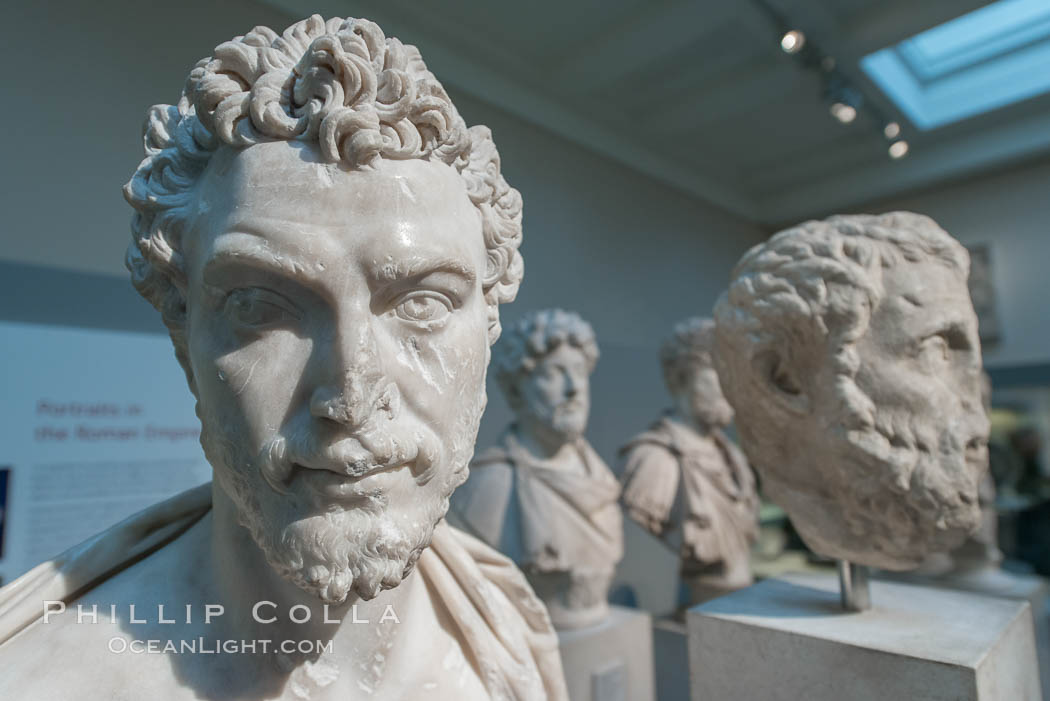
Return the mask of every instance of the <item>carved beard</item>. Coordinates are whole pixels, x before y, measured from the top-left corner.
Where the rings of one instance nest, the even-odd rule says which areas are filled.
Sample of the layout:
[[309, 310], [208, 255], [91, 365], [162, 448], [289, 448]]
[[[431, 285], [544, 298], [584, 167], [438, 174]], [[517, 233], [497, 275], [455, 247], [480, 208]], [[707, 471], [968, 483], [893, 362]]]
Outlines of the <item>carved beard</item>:
[[722, 396], [713, 398], [708, 395], [695, 393], [688, 398], [691, 413], [695, 422], [703, 427], [721, 428], [731, 424], [734, 415], [732, 408]]
[[[242, 448], [208, 427], [232, 425], [214, 417], [202, 416], [201, 443], [221, 485], [238, 509], [238, 522], [247, 529], [276, 572], [326, 604], [344, 604], [352, 593], [366, 601], [401, 583], [429, 544], [435, 527], [448, 510], [450, 495], [466, 478], [485, 401], [483, 386], [479, 401], [466, 410], [443, 441], [422, 421], [400, 426], [378, 438], [378, 442], [393, 455], [417, 455], [415, 463], [424, 467], [411, 482], [410, 493], [399, 490], [365, 492], [355, 496], [352, 506], [337, 502], [321, 505], [293, 484], [282, 492], [272, 475], [290, 473], [291, 455], [307, 456], [310, 446], [297, 450], [293, 436], [275, 435], [258, 455], [249, 457]], [[374, 455], [373, 464], [386, 464], [385, 455]]]
[[968, 460], [968, 447], [980, 430], [967, 423], [936, 424], [937, 416], [916, 416], [906, 411], [876, 410], [874, 426], [846, 432], [846, 460], [841, 464], [854, 467], [840, 474], [848, 488], [844, 494], [843, 513], [851, 532], [866, 539], [879, 550], [892, 557], [919, 563], [925, 553], [946, 551], [958, 545], [980, 522], [981, 514], [978, 503], [978, 488], [982, 472], [970, 462], [981, 458], [979, 454]]
[[570, 405], [560, 405], [552, 409], [548, 419], [551, 430], [568, 440], [575, 440], [581, 437], [586, 429], [587, 415], [583, 410], [576, 406]]

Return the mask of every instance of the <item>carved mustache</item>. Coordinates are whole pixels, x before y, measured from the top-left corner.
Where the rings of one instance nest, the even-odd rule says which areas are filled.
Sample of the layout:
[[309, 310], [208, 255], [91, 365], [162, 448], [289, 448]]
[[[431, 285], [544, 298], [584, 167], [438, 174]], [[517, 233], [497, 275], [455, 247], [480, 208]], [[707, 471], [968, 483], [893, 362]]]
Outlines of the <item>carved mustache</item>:
[[418, 486], [423, 486], [432, 479], [442, 450], [441, 443], [429, 428], [422, 426], [412, 433], [405, 427], [363, 430], [353, 437], [343, 438], [335, 442], [322, 442], [312, 435], [274, 436], [261, 453], [258, 460], [259, 470], [269, 486], [277, 493], [285, 494], [297, 469], [325, 470], [355, 479], [386, 470], [408, 465]]
[[565, 411], [580, 410], [584, 408], [585, 404], [582, 400], [576, 399], [569, 399], [554, 406], [554, 411]]

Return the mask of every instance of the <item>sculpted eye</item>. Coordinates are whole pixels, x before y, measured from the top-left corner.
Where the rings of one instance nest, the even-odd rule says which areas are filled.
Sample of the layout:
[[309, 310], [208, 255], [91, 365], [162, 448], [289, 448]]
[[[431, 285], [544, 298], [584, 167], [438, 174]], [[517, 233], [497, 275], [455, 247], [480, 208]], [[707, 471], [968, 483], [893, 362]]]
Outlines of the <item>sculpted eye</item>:
[[227, 296], [223, 311], [232, 322], [243, 327], [262, 328], [285, 323], [296, 318], [290, 303], [281, 296], [260, 288], [240, 288], [233, 291]]
[[414, 292], [402, 298], [396, 305], [394, 310], [396, 315], [403, 320], [417, 323], [438, 322], [442, 321], [451, 313], [452, 304], [445, 295], [434, 292]]
[[972, 349], [973, 346], [965, 329], [957, 326], [953, 326], [944, 333], [943, 336], [948, 346], [952, 350], [967, 351]]

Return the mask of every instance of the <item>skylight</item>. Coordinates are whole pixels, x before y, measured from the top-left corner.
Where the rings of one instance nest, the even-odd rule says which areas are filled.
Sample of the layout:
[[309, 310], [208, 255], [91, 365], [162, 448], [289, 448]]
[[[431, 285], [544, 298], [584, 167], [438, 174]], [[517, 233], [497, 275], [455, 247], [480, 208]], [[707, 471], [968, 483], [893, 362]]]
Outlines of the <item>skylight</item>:
[[1050, 91], [1050, 3], [1045, 0], [1000, 0], [864, 57], [860, 64], [864, 71], [919, 129], [929, 130], [1003, 107]]

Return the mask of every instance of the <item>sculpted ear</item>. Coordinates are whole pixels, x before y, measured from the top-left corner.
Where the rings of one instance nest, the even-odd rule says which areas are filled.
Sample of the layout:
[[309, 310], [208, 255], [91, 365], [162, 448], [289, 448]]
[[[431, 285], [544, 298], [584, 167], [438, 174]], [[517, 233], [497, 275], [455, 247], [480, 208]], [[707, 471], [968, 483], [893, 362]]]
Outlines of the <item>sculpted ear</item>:
[[755, 355], [752, 359], [753, 373], [767, 395], [786, 411], [798, 414], [808, 413], [810, 396], [802, 369], [789, 352], [775, 348], [769, 348]]

